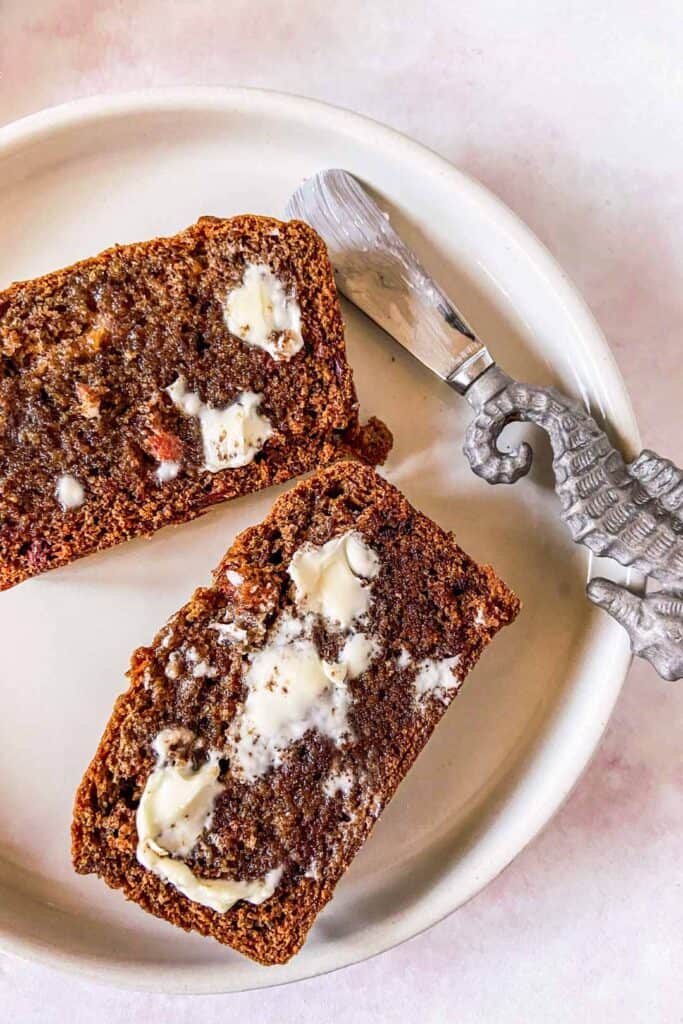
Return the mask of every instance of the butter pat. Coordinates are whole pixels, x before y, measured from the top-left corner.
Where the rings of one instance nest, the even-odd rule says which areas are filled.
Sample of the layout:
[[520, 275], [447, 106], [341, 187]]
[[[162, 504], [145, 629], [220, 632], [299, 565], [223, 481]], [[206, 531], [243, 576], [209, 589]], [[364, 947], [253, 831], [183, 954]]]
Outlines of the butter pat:
[[401, 648], [399, 655], [397, 658], [396, 663], [398, 668], [401, 669], [407, 668], [412, 662], [412, 658], [410, 652], [405, 648]]
[[[372, 598], [370, 582], [379, 571], [379, 559], [358, 532], [350, 531], [320, 546], [305, 544], [295, 552], [288, 570], [295, 586], [297, 607], [302, 614], [299, 618], [288, 611], [280, 617], [268, 645], [252, 654], [244, 682], [247, 691], [242, 708], [232, 725], [233, 760], [247, 780], [253, 780], [281, 763], [285, 750], [312, 729], [328, 737], [338, 746], [353, 735], [348, 719], [351, 696], [347, 683], [364, 672], [379, 652], [377, 642], [355, 628], [355, 622], [366, 614]], [[337, 629], [341, 627], [348, 633], [335, 662], [325, 661], [320, 655], [311, 635], [317, 612]], [[223, 624], [211, 623], [223, 636], [228, 632]]]
[[155, 474], [157, 481], [161, 484], [168, 482], [176, 477], [180, 469], [180, 463], [172, 460], [164, 460], [160, 462]]
[[192, 417], [199, 417], [204, 406], [204, 404], [197, 393], [192, 391], [187, 388], [186, 380], [183, 375], [179, 375], [176, 380], [170, 386], [165, 389], [174, 404], [185, 416]]
[[70, 474], [63, 474], [58, 479], [55, 489], [55, 495], [61, 507], [65, 511], [79, 507], [84, 503], [85, 493], [83, 486], [80, 481]]
[[459, 688], [461, 681], [453, 672], [460, 662], [460, 657], [456, 656], [440, 660], [426, 659], [419, 663], [418, 670], [414, 683], [416, 693], [418, 697], [428, 694], [432, 694], [440, 700], [445, 703], [453, 691]]
[[308, 615], [303, 618], [296, 617], [288, 611], [281, 615], [277, 623], [277, 627], [274, 639], [275, 643], [284, 644], [305, 635], [309, 635], [313, 624], [313, 620], [312, 616]]
[[216, 668], [210, 666], [206, 660], [202, 660], [195, 665], [192, 670], [192, 674], [193, 678], [203, 678], [205, 677], [211, 679], [216, 677], [218, 673]]
[[166, 857], [159, 858], [152, 852], [153, 863], [145, 863], [138, 854], [138, 858], [144, 866], [149, 868], [165, 880], [169, 882], [190, 900], [202, 904], [219, 913], [224, 913], [231, 909], [238, 900], [245, 900], [257, 906], [273, 895], [282, 876], [282, 867], [274, 868], [262, 878], [248, 881], [243, 881], [228, 879], [198, 879], [184, 862]]
[[283, 753], [290, 745], [303, 737], [311, 728], [331, 738], [335, 744], [340, 744], [349, 731], [348, 715], [349, 699], [346, 684], [347, 669], [339, 664], [330, 664], [321, 659], [313, 642], [304, 638], [285, 643], [274, 642], [253, 655], [245, 680], [248, 692], [242, 709], [233, 728], [236, 761], [247, 779], [252, 780], [281, 763]]
[[216, 630], [219, 634], [219, 643], [242, 643], [246, 641], [248, 636], [247, 631], [233, 623], [229, 623], [211, 622], [208, 628]]
[[350, 628], [353, 622], [366, 614], [372, 600], [371, 589], [365, 581], [370, 581], [378, 574], [380, 564], [377, 554], [367, 545], [359, 531], [350, 531], [320, 546], [305, 544], [296, 551], [287, 570], [295, 585], [297, 604], [305, 610], [315, 612], [346, 630]]
[[333, 799], [338, 792], [344, 797], [348, 796], [353, 788], [354, 782], [353, 777], [349, 771], [339, 773], [333, 772], [328, 775], [323, 785], [323, 791], [328, 798]]
[[214, 804], [223, 787], [219, 781], [218, 755], [212, 752], [208, 761], [195, 771], [189, 761], [171, 755], [172, 748], [179, 743], [188, 744], [194, 739], [187, 729], [165, 729], [153, 741], [158, 763], [147, 780], [136, 815], [138, 842], [136, 856], [142, 865], [173, 885], [188, 898], [221, 913], [226, 912], [241, 898], [257, 905], [272, 895], [280, 880], [282, 867], [274, 869], [260, 879], [248, 881], [229, 879], [200, 879], [181, 858], [189, 856], [203, 832], [211, 826]]
[[355, 678], [362, 674], [367, 669], [374, 658], [378, 655], [380, 648], [376, 641], [364, 634], [359, 632], [351, 635], [346, 641], [340, 653], [339, 661], [344, 667], [350, 678]]
[[266, 417], [259, 415], [258, 410], [262, 396], [248, 391], [242, 393], [236, 401], [222, 409], [215, 409], [209, 406], [204, 407], [200, 416], [205, 462], [205, 468], [213, 473], [227, 468], [237, 468], [249, 464], [273, 432], [271, 424]]
[[157, 757], [157, 766], [148, 779], [138, 808], [136, 821], [139, 839], [146, 837], [167, 854], [189, 855], [200, 836], [211, 823], [214, 801], [224, 787], [218, 782], [219, 771], [218, 758], [213, 756], [195, 772], [190, 764], [180, 759], [175, 763], [169, 760], [170, 749], [175, 743], [192, 741], [188, 730], [167, 730], [162, 731], [153, 742]]
[[229, 293], [224, 304], [224, 315], [226, 326], [230, 332], [249, 344], [267, 351], [276, 360], [288, 360], [304, 347], [301, 332], [301, 310], [294, 296], [287, 294], [283, 284], [265, 264], [247, 264], [241, 285]]
[[237, 468], [249, 464], [274, 432], [268, 417], [260, 415], [258, 411], [262, 396], [250, 391], [242, 392], [236, 400], [223, 408], [215, 408], [203, 402], [196, 393], [187, 389], [185, 378], [181, 375], [166, 390], [173, 403], [184, 415], [198, 418], [201, 430], [204, 458], [204, 468], [213, 473], [229, 468]]

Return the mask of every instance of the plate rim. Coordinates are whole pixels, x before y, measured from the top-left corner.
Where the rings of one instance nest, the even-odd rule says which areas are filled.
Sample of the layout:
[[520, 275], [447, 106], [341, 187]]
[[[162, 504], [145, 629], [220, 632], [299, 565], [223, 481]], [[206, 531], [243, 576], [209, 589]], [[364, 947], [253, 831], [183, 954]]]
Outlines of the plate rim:
[[[466, 192], [493, 217], [504, 225], [561, 300], [576, 327], [582, 350], [592, 366], [592, 386], [603, 394], [601, 409], [630, 455], [640, 449], [640, 437], [629, 395], [613, 353], [581, 294], [544, 244], [502, 200], [434, 150], [375, 119], [326, 102], [284, 92], [247, 87], [190, 85], [157, 87], [83, 97], [43, 109], [0, 126], [0, 159], [62, 130], [71, 131], [108, 118], [186, 110], [295, 116], [304, 114], [308, 123], [318, 122], [362, 141], [370, 141], [423, 168], [423, 172], [445, 178], [458, 190]], [[572, 758], [573, 769], [565, 770], [560, 785], [556, 782], [533, 813], [528, 810], [523, 842], [513, 841], [514, 850], [500, 851], [494, 868], [482, 873], [466, 900], [440, 907], [428, 896], [419, 903], [422, 912], [401, 910], [392, 920], [381, 939], [339, 958], [339, 962], [320, 969], [294, 958], [286, 967], [251, 977], [247, 984], [230, 985], [225, 968], [210, 966], [200, 978], [197, 966], [190, 969], [191, 977], [171, 966], [132, 965], [66, 951], [39, 938], [18, 936], [0, 921], [0, 951], [113, 986], [148, 991], [207, 994], [267, 988], [322, 975], [371, 958], [422, 933], [468, 902], [505, 869], [550, 822], [582, 777], [596, 751], [626, 677], [632, 659], [626, 634], [619, 630], [618, 650], [613, 650], [611, 688], [605, 684], [600, 714], [578, 757]], [[541, 738], [533, 759], [547, 758], [548, 736]], [[594, 628], [611, 629], [607, 617]], [[620, 577], [627, 580], [628, 572], [617, 567]]]

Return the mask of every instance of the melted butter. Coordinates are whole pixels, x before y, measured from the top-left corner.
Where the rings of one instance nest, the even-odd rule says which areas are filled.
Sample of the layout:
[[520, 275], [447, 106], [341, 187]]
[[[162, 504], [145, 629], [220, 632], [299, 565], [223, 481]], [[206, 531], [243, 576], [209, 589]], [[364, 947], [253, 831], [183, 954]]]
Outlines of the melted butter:
[[229, 293], [224, 303], [224, 318], [229, 331], [247, 343], [265, 350], [276, 360], [288, 360], [304, 346], [301, 332], [301, 311], [296, 299], [286, 293], [283, 283], [275, 276], [266, 264], [247, 264], [240, 286]]
[[361, 675], [367, 669], [374, 658], [378, 656], [380, 648], [377, 642], [363, 633], [353, 633], [346, 641], [339, 655], [339, 661], [345, 668], [350, 678], [355, 678]]
[[338, 745], [349, 732], [348, 718], [349, 696], [346, 685], [347, 668], [337, 663], [331, 664], [321, 659], [313, 642], [308, 639], [297, 639], [286, 643], [274, 642], [253, 655], [245, 680], [248, 691], [243, 708], [234, 725], [236, 761], [248, 779], [254, 779], [280, 763], [284, 752], [289, 745], [302, 738], [309, 729], [315, 729]]
[[460, 656], [456, 656], [440, 660], [425, 659], [418, 664], [418, 671], [414, 683], [416, 693], [419, 698], [427, 694], [432, 694], [444, 703], [448, 700], [451, 694], [459, 688], [461, 680], [454, 672], [460, 662]]
[[318, 613], [328, 620], [346, 630], [350, 629], [354, 621], [363, 617], [368, 611], [372, 598], [371, 589], [367, 582], [375, 578], [379, 570], [379, 560], [377, 554], [365, 542], [361, 534], [356, 531], [350, 531], [320, 546], [305, 544], [295, 552], [288, 571], [295, 585], [297, 604], [304, 610]]
[[85, 498], [85, 493], [84, 488], [80, 481], [72, 475], [67, 473], [60, 476], [55, 487], [55, 495], [59, 503], [64, 511], [80, 507], [83, 503]]
[[155, 474], [157, 481], [161, 484], [171, 481], [177, 476], [180, 469], [180, 462], [169, 460], [162, 460], [156, 470]]
[[181, 758], [170, 759], [172, 748], [179, 743], [189, 744], [193, 737], [187, 729], [165, 729], [153, 741], [158, 763], [147, 780], [136, 815], [136, 825], [138, 834], [137, 859], [142, 865], [173, 885], [189, 899], [221, 913], [226, 912], [241, 898], [257, 905], [273, 894], [283, 872], [281, 867], [272, 870], [261, 879], [243, 881], [234, 879], [203, 879], [198, 877], [182, 859], [190, 854], [202, 834], [211, 827], [214, 803], [224, 786], [218, 781], [219, 771], [218, 757], [214, 752], [199, 769], [194, 770], [191, 763]]
[[[313, 641], [302, 634], [306, 624], [284, 615], [270, 644], [253, 654], [245, 678], [247, 693], [243, 706], [233, 724], [234, 760], [246, 778], [252, 780], [280, 764], [285, 750], [312, 729], [328, 737], [339, 747], [352, 733], [348, 717], [351, 698], [347, 683], [364, 672], [378, 652], [377, 644], [363, 633], [352, 633], [342, 648], [337, 661], [331, 663], [321, 658]], [[296, 623], [300, 629], [291, 628]]]
[[215, 408], [201, 401], [198, 394], [187, 389], [185, 378], [181, 375], [166, 390], [174, 405], [186, 416], [198, 418], [201, 432], [204, 458], [204, 468], [213, 473], [229, 468], [238, 468], [249, 464], [274, 432], [269, 419], [258, 412], [262, 395], [249, 391], [242, 392], [237, 399], [223, 408]]
[[332, 772], [328, 775], [323, 784], [323, 791], [328, 798], [333, 799], [338, 792], [344, 797], [348, 796], [352, 791], [354, 784], [354, 778], [349, 770], [341, 772]]

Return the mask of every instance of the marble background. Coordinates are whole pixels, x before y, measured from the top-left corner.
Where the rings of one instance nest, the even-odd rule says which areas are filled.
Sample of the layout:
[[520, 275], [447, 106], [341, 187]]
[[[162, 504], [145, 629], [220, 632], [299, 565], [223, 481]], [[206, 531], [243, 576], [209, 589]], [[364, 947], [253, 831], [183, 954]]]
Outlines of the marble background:
[[[680, 0], [515, 0], [382, 0], [324, 4], [308, 0], [0, 0], [0, 123], [76, 96], [157, 84], [209, 83], [263, 86], [316, 97], [371, 115], [427, 143], [498, 193], [539, 235], [583, 292], [607, 335], [632, 394], [645, 443], [683, 464], [683, 244], [683, 21]], [[287, 1022], [451, 1021], [468, 1022], [675, 1022], [683, 1020], [683, 684], [664, 684], [643, 664], [634, 665], [600, 751], [568, 804], [544, 832], [494, 884], [457, 914], [398, 949], [343, 972], [278, 990], [232, 996], [191, 998], [117, 992], [7, 958], [0, 959], [0, 1003], [4, 1020], [54, 1022], [106, 1021], [221, 1022], [242, 1019]]]

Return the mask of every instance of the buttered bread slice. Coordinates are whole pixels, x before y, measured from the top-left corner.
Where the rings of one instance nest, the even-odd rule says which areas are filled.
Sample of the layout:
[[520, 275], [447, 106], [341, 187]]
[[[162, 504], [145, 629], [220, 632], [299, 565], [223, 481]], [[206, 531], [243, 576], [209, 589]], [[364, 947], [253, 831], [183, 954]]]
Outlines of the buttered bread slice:
[[322, 241], [306, 224], [242, 215], [228, 220], [205, 218], [174, 237], [112, 248], [96, 257], [32, 281], [15, 284], [0, 294], [0, 590], [98, 549], [196, 517], [211, 505], [288, 479], [332, 461], [351, 449], [372, 463], [384, 460], [391, 438], [381, 423], [361, 432], [351, 370], [346, 359], [342, 320], [331, 267]]
[[76, 797], [73, 826], [73, 860], [78, 873], [95, 872], [146, 910], [180, 927], [209, 935], [264, 964], [284, 963], [300, 948], [315, 919], [487, 643], [516, 615], [519, 602], [489, 567], [478, 567], [442, 529], [411, 507], [395, 488], [358, 462], [341, 462], [304, 481], [277, 500], [268, 518], [239, 536], [216, 570], [212, 587], [198, 590], [148, 646], [133, 654], [129, 690], [120, 698]]

